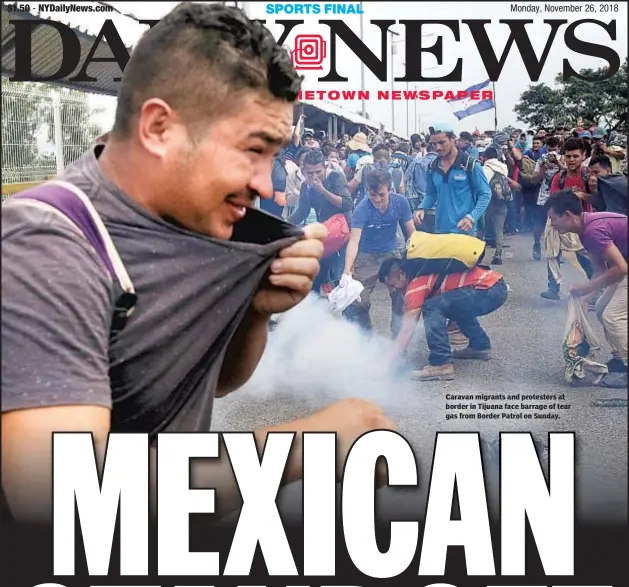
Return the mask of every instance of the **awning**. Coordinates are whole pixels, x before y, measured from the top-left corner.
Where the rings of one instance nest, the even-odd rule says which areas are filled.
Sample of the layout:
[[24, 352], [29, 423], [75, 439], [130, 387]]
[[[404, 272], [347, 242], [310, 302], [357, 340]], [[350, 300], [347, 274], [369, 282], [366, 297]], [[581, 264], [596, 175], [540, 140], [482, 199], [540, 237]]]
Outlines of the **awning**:
[[[70, 81], [81, 69], [93, 45], [105, 19], [95, 19], [87, 30], [81, 30], [71, 24], [70, 19], [63, 12], [55, 13], [52, 19], [27, 12], [8, 12], [7, 7], [11, 2], [2, 2], [2, 76], [10, 78], [15, 75], [15, 27], [8, 20], [53, 20], [67, 25], [74, 30], [80, 40], [81, 54], [79, 62], [72, 74], [61, 80], [45, 82], [54, 85], [87, 92], [113, 96], [117, 96], [120, 83], [114, 79], [122, 77], [122, 72], [116, 61], [104, 62], [91, 62], [86, 73], [97, 80], [88, 82]], [[54, 74], [59, 70], [62, 62], [62, 42], [58, 31], [51, 26], [42, 23], [32, 32], [32, 73], [37, 78], [44, 78]], [[316, 119], [312, 122], [317, 125], [316, 118], [335, 116], [353, 127], [365, 127], [379, 133], [381, 124], [343, 108], [338, 105], [320, 100], [302, 101], [308, 117]], [[134, 43], [148, 27], [130, 18], [116, 12], [106, 13], [106, 18], [112, 20], [129, 52]], [[113, 54], [105, 40], [101, 41], [95, 54], [96, 58], [112, 58]], [[384, 127], [384, 131], [402, 139], [407, 138]], [[327, 127], [327, 118], [319, 125]]]

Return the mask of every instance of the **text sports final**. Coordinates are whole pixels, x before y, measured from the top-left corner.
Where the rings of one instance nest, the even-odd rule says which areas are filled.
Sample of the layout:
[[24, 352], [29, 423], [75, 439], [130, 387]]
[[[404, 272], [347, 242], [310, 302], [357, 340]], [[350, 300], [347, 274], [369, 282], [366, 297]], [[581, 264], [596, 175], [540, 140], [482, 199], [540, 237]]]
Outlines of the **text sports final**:
[[317, 3], [270, 3], [266, 5], [266, 14], [273, 15], [308, 15], [312, 14], [339, 15], [364, 14], [363, 10], [360, 3], [327, 3], [323, 4]]

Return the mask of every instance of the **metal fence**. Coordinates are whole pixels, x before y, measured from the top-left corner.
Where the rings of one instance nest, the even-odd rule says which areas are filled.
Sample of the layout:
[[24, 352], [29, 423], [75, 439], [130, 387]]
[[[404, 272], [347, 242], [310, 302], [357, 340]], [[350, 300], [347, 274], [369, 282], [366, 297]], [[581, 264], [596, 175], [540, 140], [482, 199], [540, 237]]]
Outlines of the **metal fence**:
[[12, 83], [3, 81], [1, 94], [2, 105], [2, 185], [43, 181], [62, 172], [65, 166], [77, 160], [103, 131], [93, 120], [95, 111], [90, 105], [86, 94], [74, 91], [54, 89], [47, 86]]

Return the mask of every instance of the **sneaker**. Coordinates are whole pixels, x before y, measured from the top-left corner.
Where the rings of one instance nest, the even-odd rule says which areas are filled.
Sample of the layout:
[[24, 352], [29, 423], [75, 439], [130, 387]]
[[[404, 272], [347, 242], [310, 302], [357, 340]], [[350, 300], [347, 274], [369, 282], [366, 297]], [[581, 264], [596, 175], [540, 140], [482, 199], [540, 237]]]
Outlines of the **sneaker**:
[[557, 301], [561, 299], [559, 293], [549, 290], [546, 291], [539, 295], [543, 298], [545, 299]]
[[533, 245], [533, 257], [536, 261], [540, 261], [541, 259], [541, 244], [537, 243]]
[[493, 258], [491, 262], [492, 265], [501, 265], [503, 264], [502, 257], [501, 255], [496, 254]]
[[423, 381], [428, 381], [443, 380], [447, 381], [454, 380], [455, 376], [454, 368], [451, 363], [447, 363], [447, 364], [436, 366], [429, 365], [418, 371], [413, 371], [411, 375], [415, 379]]
[[460, 359], [481, 360], [486, 361], [490, 359], [490, 354], [489, 350], [472, 349], [469, 346], [463, 349], [453, 351], [453, 357], [456, 359]]

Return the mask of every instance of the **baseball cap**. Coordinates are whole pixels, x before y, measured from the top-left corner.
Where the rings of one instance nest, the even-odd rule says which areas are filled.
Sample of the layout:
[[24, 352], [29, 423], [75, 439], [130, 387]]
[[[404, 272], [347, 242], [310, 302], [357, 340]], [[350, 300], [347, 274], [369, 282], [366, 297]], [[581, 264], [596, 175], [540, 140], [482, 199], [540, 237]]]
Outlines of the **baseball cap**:
[[606, 132], [603, 128], [599, 127], [597, 127], [592, 133], [592, 138], [599, 139], [603, 139], [606, 133]]
[[448, 123], [439, 122], [432, 124], [429, 128], [430, 134], [449, 133], [455, 133], [454, 129], [452, 125]]
[[592, 138], [592, 133], [589, 131], [584, 131], [580, 133], [579, 134], [579, 138]]

